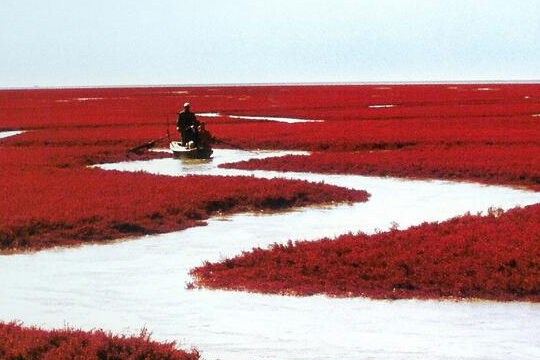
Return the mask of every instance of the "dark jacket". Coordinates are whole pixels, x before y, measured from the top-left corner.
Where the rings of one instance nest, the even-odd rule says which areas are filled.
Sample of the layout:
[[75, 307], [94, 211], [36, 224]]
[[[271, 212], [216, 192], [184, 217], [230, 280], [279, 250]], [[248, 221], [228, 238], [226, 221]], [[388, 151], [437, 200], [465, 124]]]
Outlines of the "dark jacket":
[[196, 144], [198, 140], [197, 137], [197, 128], [200, 124], [196, 118], [195, 114], [189, 111], [185, 111], [180, 112], [178, 117], [177, 124], [177, 128], [180, 133], [181, 137], [181, 142], [185, 145], [190, 141], [194, 141]]
[[196, 118], [195, 114], [189, 111], [183, 111], [179, 113], [179, 114], [177, 122], [177, 127], [180, 131], [185, 130], [190, 127], [194, 125], [196, 129], [200, 124], [199, 122]]

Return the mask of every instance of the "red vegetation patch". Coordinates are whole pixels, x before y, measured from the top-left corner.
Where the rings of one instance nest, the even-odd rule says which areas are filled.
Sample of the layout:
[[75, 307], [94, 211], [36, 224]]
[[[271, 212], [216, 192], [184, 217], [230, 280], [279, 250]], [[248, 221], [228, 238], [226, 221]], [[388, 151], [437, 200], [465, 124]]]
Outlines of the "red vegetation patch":
[[251, 161], [222, 165], [227, 168], [256, 169], [307, 172], [351, 174], [385, 176], [427, 178], [462, 180], [469, 180], [494, 184], [502, 184], [524, 186], [540, 190], [540, 145], [504, 146], [497, 145], [483, 146], [463, 145], [465, 146], [439, 147], [432, 146], [408, 148], [403, 150], [373, 151], [364, 151], [353, 153], [334, 152], [326, 153], [321, 152], [313, 153], [309, 156], [290, 156], [260, 160], [255, 159]]
[[346, 189], [298, 181], [266, 180], [252, 178], [214, 177], [193, 176], [180, 178], [145, 174], [112, 172], [96, 169], [48, 169], [14, 170], [8, 167], [0, 173], [0, 198], [4, 199], [0, 212], [2, 223], [0, 227], [0, 250], [38, 249], [59, 245], [69, 245], [84, 242], [109, 240], [131, 236], [178, 230], [197, 225], [213, 214], [268, 209], [280, 209], [332, 201], [364, 201], [368, 198], [365, 192], [353, 192]]
[[[191, 101], [196, 112], [214, 112], [225, 114], [303, 118], [342, 122], [364, 120], [398, 120], [406, 124], [408, 120], [421, 119], [457, 119], [465, 124], [472, 119], [485, 120], [483, 124], [489, 124], [493, 119], [510, 120], [525, 119], [539, 112], [540, 88], [538, 84], [461, 84], [457, 85], [404, 85], [288, 86], [187, 87], [183, 88], [162, 87], [158, 88], [128, 88], [21, 90], [0, 90], [0, 128], [45, 128], [101, 126], [120, 126], [165, 125], [167, 115], [171, 118], [186, 100]], [[208, 123], [222, 123], [223, 119], [204, 118]], [[250, 123], [250, 120], [229, 121], [229, 123]], [[478, 88], [489, 88], [493, 91], [479, 91]], [[306, 125], [323, 125], [319, 123]]]
[[483, 146], [496, 144], [515, 145], [519, 146], [533, 144], [540, 145], [540, 118], [530, 116], [510, 118], [469, 118], [465, 116], [458, 118], [436, 118], [426, 115], [425, 117], [406, 119], [387, 119], [367, 120], [360, 117], [356, 120], [344, 121], [329, 121], [321, 123], [304, 123], [290, 124], [263, 122], [236, 124], [213, 124], [212, 129], [216, 136], [247, 148], [296, 149], [316, 151], [349, 151], [391, 149], [400, 149], [412, 146], [424, 145], [451, 146], [468, 144], [478, 146]]
[[270, 293], [309, 295], [322, 293], [334, 296], [367, 296], [375, 298], [411, 298], [466, 297], [505, 300], [529, 300], [540, 301], [540, 205], [509, 211], [503, 214], [495, 212], [486, 217], [468, 215], [437, 224], [424, 224], [402, 231], [395, 230], [370, 236], [362, 234], [341, 236], [334, 240], [326, 239], [315, 242], [299, 242], [273, 246], [267, 250], [257, 249], [234, 258], [213, 264], [207, 263], [191, 271], [198, 286]]
[[120, 360], [194, 360], [201, 359], [196, 349], [189, 352], [176, 348], [175, 343], [161, 343], [151, 340], [149, 335], [144, 331], [138, 336], [118, 336], [98, 330], [88, 332], [74, 329], [54, 330], [48, 331], [32, 327], [23, 327], [15, 323], [0, 323], [0, 360], [26, 359], [39, 360], [66, 360], [70, 359], [89, 360], [111, 359]]

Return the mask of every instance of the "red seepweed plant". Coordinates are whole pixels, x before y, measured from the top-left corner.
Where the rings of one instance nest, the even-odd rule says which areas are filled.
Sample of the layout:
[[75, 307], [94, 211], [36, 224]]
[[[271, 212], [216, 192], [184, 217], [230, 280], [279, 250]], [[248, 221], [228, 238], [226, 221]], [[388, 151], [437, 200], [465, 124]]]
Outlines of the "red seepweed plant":
[[0, 175], [0, 197], [4, 200], [0, 211], [2, 222], [0, 226], [0, 251], [39, 249], [55, 246], [118, 239], [132, 236], [175, 231], [202, 224], [210, 215], [253, 210], [276, 210], [316, 203], [324, 203], [334, 201], [366, 201], [367, 194], [346, 189], [298, 181], [274, 180], [265, 180], [246, 177], [224, 177], [196, 176], [179, 178], [138, 173], [113, 172], [97, 169], [79, 169], [33, 168], [23, 170], [5, 167]]
[[273, 246], [265, 250], [258, 248], [234, 258], [217, 263], [207, 263], [192, 270], [197, 286], [268, 293], [303, 295], [325, 294], [338, 297], [361, 296], [390, 299], [403, 298], [478, 298], [500, 300], [525, 300], [540, 301], [540, 205], [514, 209], [504, 213], [493, 211], [486, 217], [467, 215], [437, 224], [424, 224], [401, 231], [395, 230], [373, 235], [353, 234], [312, 242], [299, 242]]
[[197, 350], [185, 351], [177, 348], [174, 342], [162, 343], [151, 340], [149, 334], [144, 330], [137, 336], [124, 336], [114, 335], [101, 330], [85, 331], [75, 329], [45, 330], [33, 327], [24, 327], [17, 323], [0, 323], [0, 360], [24, 359], [41, 360], [66, 360], [70, 359], [91, 360], [105, 359], [128, 360], [144, 359], [149, 360], [196, 360], [201, 358]]

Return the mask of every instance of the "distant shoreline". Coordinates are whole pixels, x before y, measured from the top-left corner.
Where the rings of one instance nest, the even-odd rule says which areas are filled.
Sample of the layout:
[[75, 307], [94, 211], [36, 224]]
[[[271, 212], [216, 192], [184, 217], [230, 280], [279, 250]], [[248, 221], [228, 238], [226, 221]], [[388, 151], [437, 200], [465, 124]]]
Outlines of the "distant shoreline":
[[0, 91], [5, 90], [36, 90], [59, 89], [94, 89], [137, 88], [154, 88], [187, 87], [231, 87], [286, 86], [360, 86], [383, 85], [462, 85], [503, 84], [540, 84], [540, 79], [536, 80], [456, 80], [434, 81], [391, 81], [369, 82], [294, 82], [272, 83], [217, 83], [185, 84], [168, 84], [126, 85], [84, 85], [62, 86], [40, 86], [18, 87], [0, 87]]

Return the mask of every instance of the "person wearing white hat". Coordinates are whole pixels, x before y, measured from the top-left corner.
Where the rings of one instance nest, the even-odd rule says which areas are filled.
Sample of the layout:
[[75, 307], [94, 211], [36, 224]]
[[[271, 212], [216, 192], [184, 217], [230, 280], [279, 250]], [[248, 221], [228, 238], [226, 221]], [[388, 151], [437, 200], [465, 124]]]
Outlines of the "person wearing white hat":
[[191, 105], [188, 101], [184, 105], [184, 110], [179, 113], [177, 123], [177, 129], [180, 133], [181, 137], [181, 142], [184, 146], [191, 141], [195, 144], [197, 144], [197, 129], [200, 124], [196, 117], [194, 113], [190, 111]]

